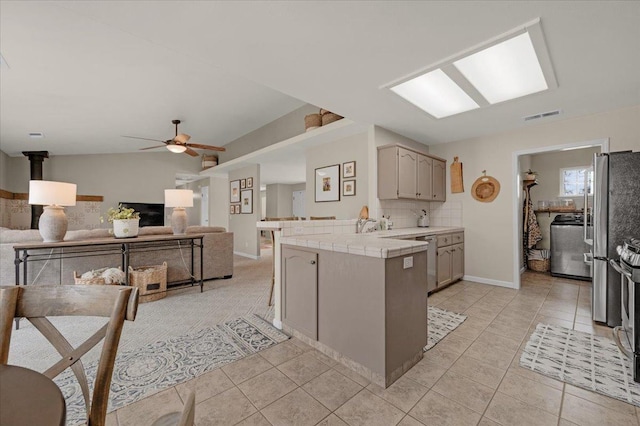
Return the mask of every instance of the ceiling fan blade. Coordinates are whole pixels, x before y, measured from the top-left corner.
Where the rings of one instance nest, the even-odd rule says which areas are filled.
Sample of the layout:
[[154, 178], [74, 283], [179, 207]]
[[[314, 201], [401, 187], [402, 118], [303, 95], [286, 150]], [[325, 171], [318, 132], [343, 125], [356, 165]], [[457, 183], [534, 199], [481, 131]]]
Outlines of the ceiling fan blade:
[[188, 143], [187, 146], [195, 148], [224, 152], [226, 149], [222, 147], [207, 145], [192, 143]]
[[185, 144], [189, 141], [191, 137], [189, 135], [185, 134], [178, 134], [173, 140], [178, 143], [181, 144]]
[[161, 145], [157, 146], [153, 146], [149, 147], [141, 148], [138, 150], [145, 150], [158, 148], [163, 147], [165, 147], [165, 145]]
[[125, 135], [121, 135], [121, 137], [136, 139], [152, 141], [167, 143], [165, 142], [167, 141], [154, 139], [140, 137], [130, 136]]
[[186, 151], [183, 152], [193, 157], [199, 156], [199, 154], [195, 151], [187, 147]]

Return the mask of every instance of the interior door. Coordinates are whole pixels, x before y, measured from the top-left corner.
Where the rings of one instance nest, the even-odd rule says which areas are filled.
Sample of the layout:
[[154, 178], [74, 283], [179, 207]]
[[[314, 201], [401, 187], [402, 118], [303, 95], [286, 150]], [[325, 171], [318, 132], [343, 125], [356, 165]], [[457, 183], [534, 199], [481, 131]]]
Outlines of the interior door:
[[305, 191], [303, 190], [301, 191], [293, 191], [292, 197], [293, 197], [292, 213], [294, 217], [306, 217], [305, 212]]
[[201, 221], [200, 226], [209, 226], [209, 186], [202, 186], [201, 189], [201, 212], [200, 217]]

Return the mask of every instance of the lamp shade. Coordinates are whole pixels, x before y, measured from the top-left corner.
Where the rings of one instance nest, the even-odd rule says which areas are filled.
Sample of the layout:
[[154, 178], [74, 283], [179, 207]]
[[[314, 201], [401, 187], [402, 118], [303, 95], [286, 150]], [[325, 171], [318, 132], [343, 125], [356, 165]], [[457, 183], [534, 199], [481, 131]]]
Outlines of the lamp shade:
[[29, 185], [29, 204], [40, 205], [76, 206], [76, 201], [77, 185], [71, 183], [50, 181], [38, 180], [30, 180]]
[[175, 189], [165, 189], [165, 207], [193, 207], [193, 190]]

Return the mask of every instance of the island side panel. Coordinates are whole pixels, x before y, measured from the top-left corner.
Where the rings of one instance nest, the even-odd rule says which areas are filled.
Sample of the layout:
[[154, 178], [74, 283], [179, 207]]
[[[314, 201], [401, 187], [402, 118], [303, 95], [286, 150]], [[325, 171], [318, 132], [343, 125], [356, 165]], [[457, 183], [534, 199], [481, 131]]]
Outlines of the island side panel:
[[339, 353], [359, 363], [384, 378], [385, 375], [385, 259], [318, 250], [318, 340]]
[[[386, 259], [386, 357], [387, 385], [397, 379], [422, 358], [423, 348], [427, 343], [427, 275], [426, 271], [427, 251]], [[413, 256], [413, 266], [407, 269], [403, 268], [403, 259]]]

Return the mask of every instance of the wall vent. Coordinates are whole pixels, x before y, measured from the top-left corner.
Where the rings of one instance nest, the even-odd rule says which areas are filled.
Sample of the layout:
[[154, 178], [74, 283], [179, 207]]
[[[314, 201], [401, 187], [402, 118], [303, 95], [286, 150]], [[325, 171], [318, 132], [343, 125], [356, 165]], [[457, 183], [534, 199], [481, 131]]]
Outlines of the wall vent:
[[551, 111], [532, 115], [523, 118], [524, 121], [527, 121], [539, 119], [557, 115], [561, 114], [561, 110], [553, 110], [555, 111]]
[[42, 132], [30, 132], [29, 135], [30, 138], [43, 138], [44, 136]]

